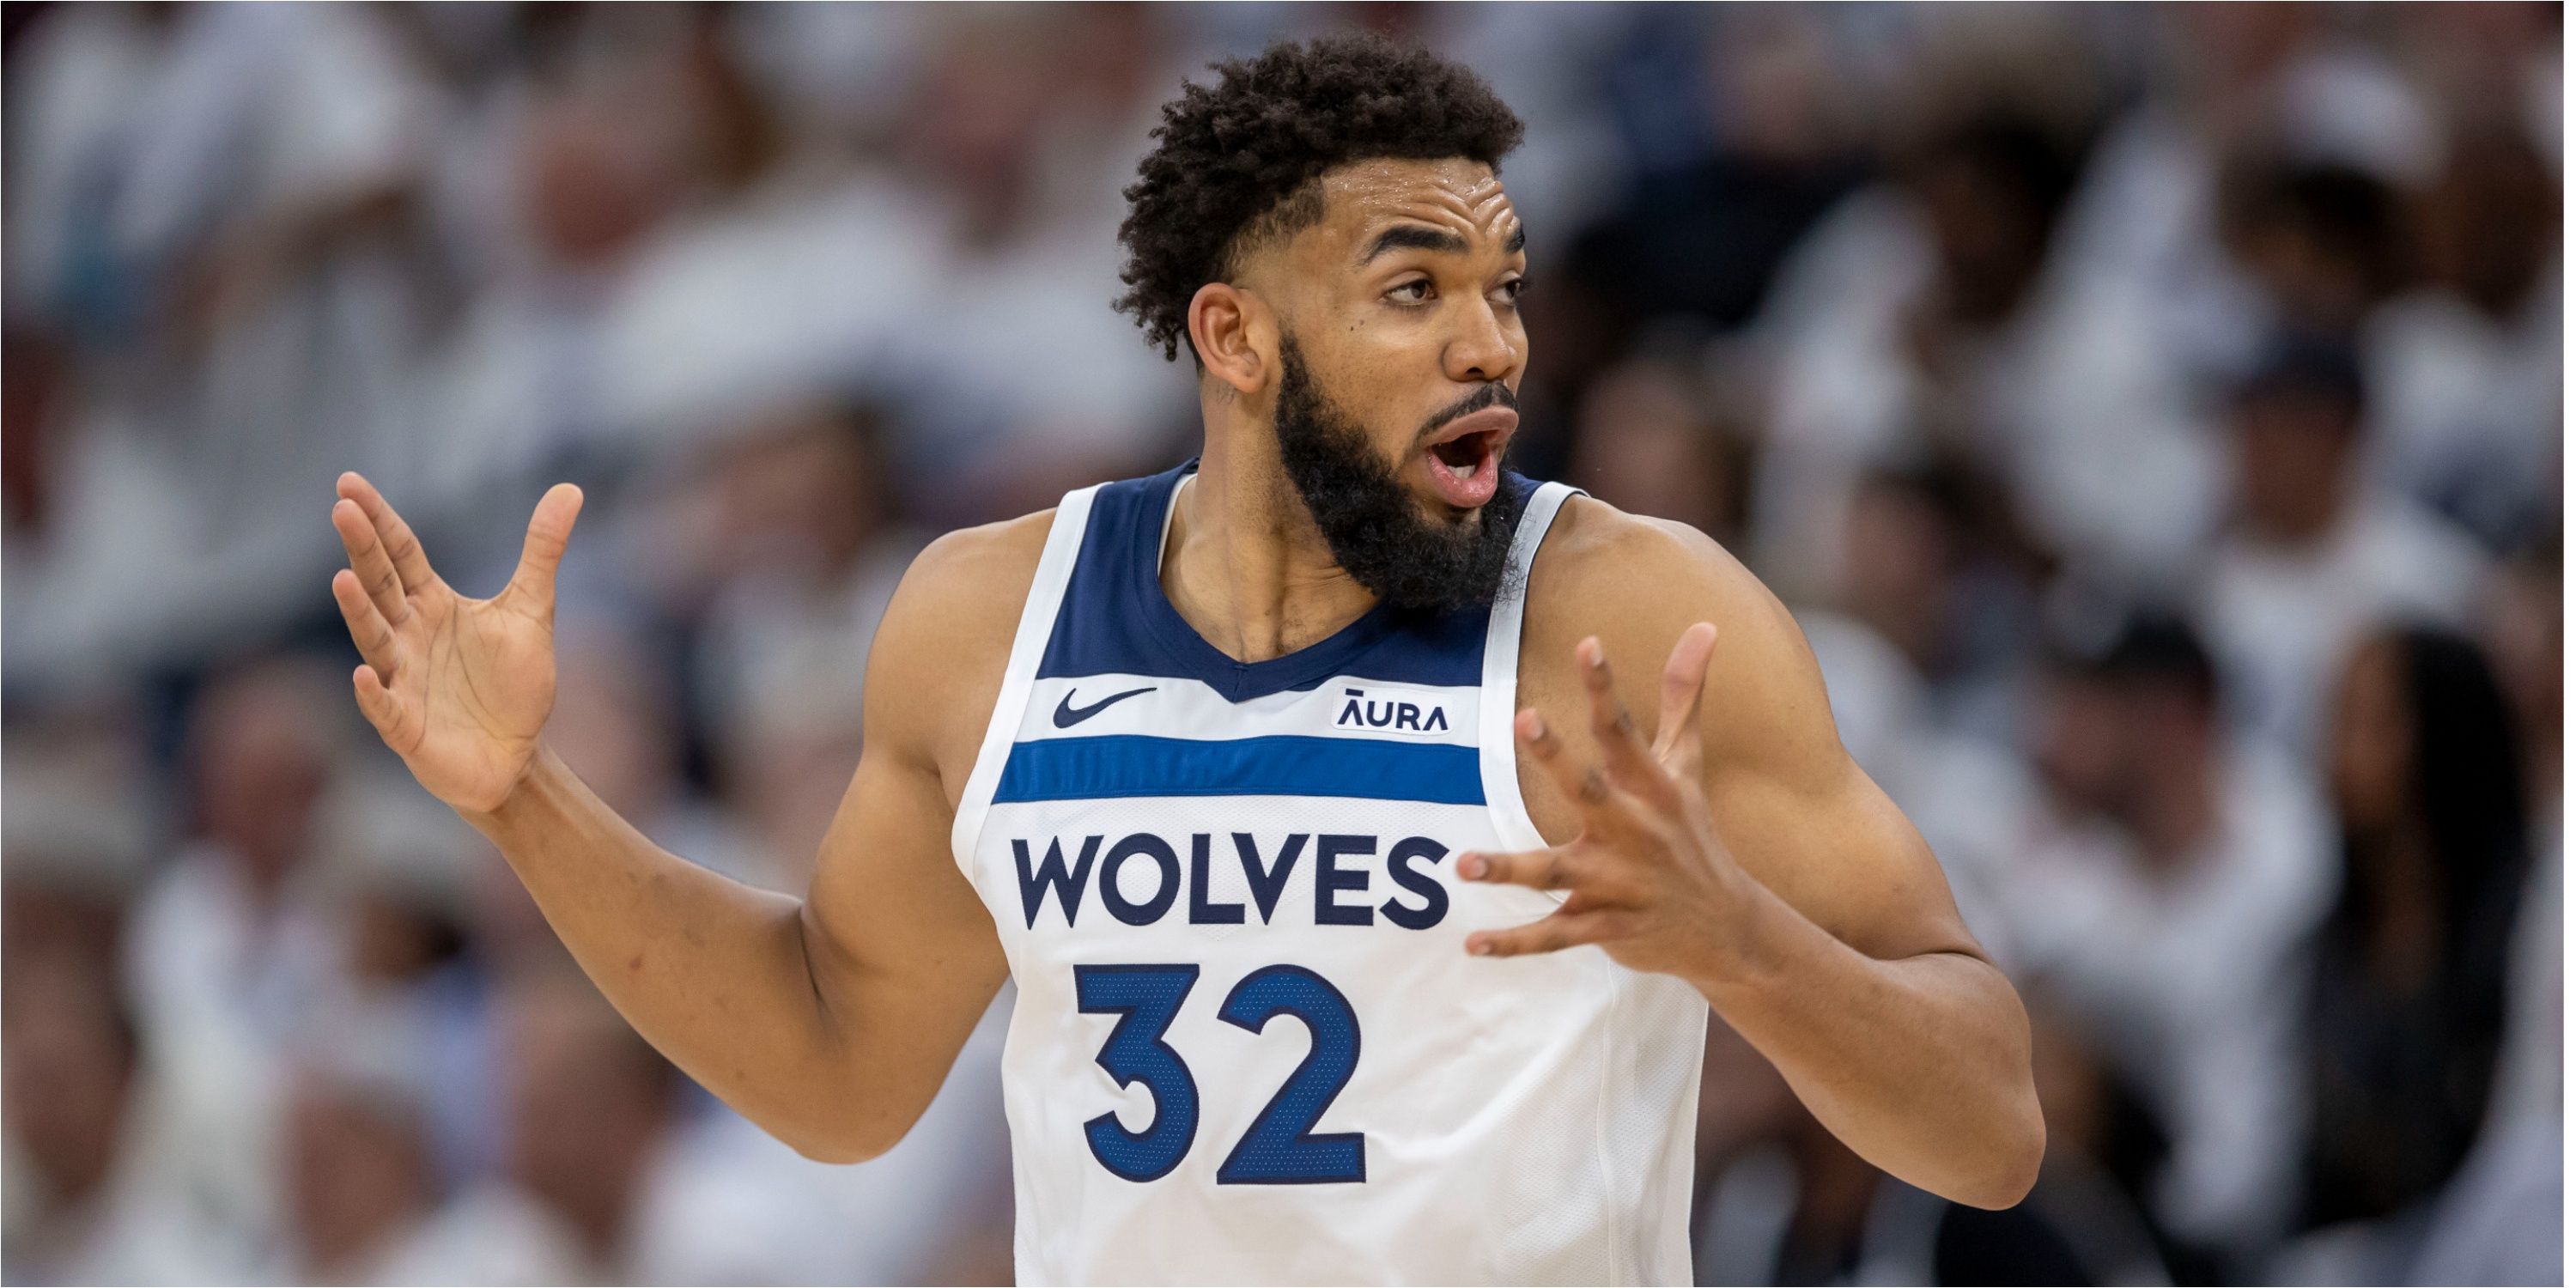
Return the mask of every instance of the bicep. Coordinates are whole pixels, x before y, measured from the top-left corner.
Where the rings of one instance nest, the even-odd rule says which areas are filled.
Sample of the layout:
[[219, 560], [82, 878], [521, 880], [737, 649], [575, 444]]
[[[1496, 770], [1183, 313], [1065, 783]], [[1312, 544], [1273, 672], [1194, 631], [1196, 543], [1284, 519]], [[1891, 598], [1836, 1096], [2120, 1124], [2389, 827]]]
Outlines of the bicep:
[[1985, 957], [1960, 918], [1947, 883], [1928, 845], [1891, 799], [1845, 756], [1839, 769], [1792, 778], [1752, 769], [1716, 776], [1709, 791], [1715, 828], [1744, 869], [1808, 919], [1868, 956], [1888, 961], [1938, 951]]
[[808, 948], [818, 992], [837, 1018], [854, 1021], [877, 1035], [896, 1035], [942, 1051], [942, 1070], [993, 997], [1007, 971], [993, 924], [976, 891], [949, 855], [951, 810], [936, 770], [890, 753], [865, 753], [819, 853], [806, 905]]
[[932, 1091], [1008, 973], [992, 920], [951, 854], [952, 783], [971, 760], [996, 691], [1008, 636], [1004, 587], [992, 585], [991, 559], [960, 558], [959, 547], [993, 542], [962, 533], [935, 545], [917, 561], [890, 605], [870, 652], [865, 701], [866, 732], [860, 762], [818, 854], [804, 913], [808, 960], [819, 999], [851, 1046], [930, 1074]]
[[1820, 670], [1795, 621], [1774, 596], [1738, 568], [1743, 583], [1732, 587], [1739, 623], [1727, 682], [1713, 667], [1710, 698], [1703, 709], [1703, 734], [1709, 748], [1705, 786], [1717, 832], [1745, 869], [1809, 919], [1868, 956], [1889, 960], [1937, 951], [1985, 956], [1961, 919], [1939, 864], [1916, 828], [1880, 786], [1853, 760], [1838, 739]]

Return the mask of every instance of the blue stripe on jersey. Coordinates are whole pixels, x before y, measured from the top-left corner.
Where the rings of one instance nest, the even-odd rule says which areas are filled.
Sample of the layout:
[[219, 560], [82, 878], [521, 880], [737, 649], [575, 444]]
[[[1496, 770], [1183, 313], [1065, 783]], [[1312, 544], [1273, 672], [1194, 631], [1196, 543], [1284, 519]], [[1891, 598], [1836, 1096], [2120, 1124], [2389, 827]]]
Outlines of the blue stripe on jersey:
[[[1162, 474], [1103, 485], [1095, 495], [1080, 551], [1036, 675], [1040, 678], [1075, 677], [1109, 673], [1198, 679], [1234, 703], [1318, 685], [1333, 677], [1457, 688], [1481, 684], [1483, 644], [1489, 613], [1483, 606], [1437, 616], [1398, 612], [1381, 603], [1330, 638], [1280, 658], [1254, 663], [1238, 662], [1205, 641], [1172, 606], [1159, 581], [1160, 546], [1172, 491], [1195, 466], [1195, 460]], [[1534, 484], [1508, 474], [1504, 482], [1525, 498]]]
[[1465, 805], [1485, 804], [1477, 747], [1299, 736], [1275, 736], [1219, 741], [1112, 735], [1019, 742], [1012, 747], [993, 797], [995, 803], [1146, 797], [1258, 796], [1342, 797]]

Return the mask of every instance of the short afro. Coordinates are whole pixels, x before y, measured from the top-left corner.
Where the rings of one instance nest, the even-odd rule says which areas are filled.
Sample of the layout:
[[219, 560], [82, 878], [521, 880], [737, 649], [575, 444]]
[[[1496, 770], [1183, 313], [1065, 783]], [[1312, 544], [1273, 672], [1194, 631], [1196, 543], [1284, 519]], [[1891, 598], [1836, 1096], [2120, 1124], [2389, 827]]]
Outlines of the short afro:
[[1114, 306], [1134, 316], [1149, 341], [1174, 360], [1186, 338], [1188, 303], [1202, 285], [1231, 275], [1244, 248], [1256, 237], [1291, 233], [1321, 218], [1323, 206], [1311, 184], [1328, 169], [1359, 160], [1467, 158], [1493, 167], [1522, 140], [1523, 124], [1482, 79], [1467, 69], [1373, 35], [1353, 34], [1274, 44], [1254, 58], [1215, 63], [1216, 85], [1185, 84], [1179, 97], [1164, 105], [1154, 150], [1141, 161], [1138, 180], [1123, 191], [1131, 209], [1118, 234], [1128, 256], [1120, 278], [1129, 288]]

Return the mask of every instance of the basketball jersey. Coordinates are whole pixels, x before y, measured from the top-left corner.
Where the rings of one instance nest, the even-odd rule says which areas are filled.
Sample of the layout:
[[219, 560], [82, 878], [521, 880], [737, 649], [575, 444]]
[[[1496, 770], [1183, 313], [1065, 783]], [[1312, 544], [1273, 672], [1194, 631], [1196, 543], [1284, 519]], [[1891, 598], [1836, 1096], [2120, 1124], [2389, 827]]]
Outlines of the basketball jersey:
[[997, 706], [955, 818], [954, 853], [992, 914], [1018, 990], [1002, 1063], [1017, 1199], [1016, 1259], [1020, 1282], [1687, 1282], [1692, 1148], [1706, 1003], [1681, 980], [1626, 970], [1594, 946], [1509, 960], [1468, 956], [1467, 933], [1528, 923], [1555, 910], [1560, 895], [1456, 879], [1453, 855], [1543, 846], [1519, 795], [1512, 729], [1526, 571], [1568, 488], [1505, 477], [1525, 500], [1501, 593], [1491, 606], [1432, 616], [1377, 606], [1325, 641], [1267, 662], [1239, 663], [1203, 640], [1168, 601], [1158, 569], [1185, 467], [1070, 493], [1057, 511], [1018, 629]]

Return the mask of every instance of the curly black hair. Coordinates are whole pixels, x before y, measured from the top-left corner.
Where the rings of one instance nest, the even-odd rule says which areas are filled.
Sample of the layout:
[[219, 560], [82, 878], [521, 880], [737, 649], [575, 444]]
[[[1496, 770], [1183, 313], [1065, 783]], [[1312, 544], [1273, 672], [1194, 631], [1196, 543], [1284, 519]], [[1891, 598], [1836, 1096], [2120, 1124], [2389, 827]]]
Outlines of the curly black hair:
[[1118, 234], [1128, 256], [1120, 276], [1129, 289], [1113, 306], [1132, 315], [1151, 343], [1175, 360], [1187, 333], [1186, 308], [1199, 287], [1233, 273], [1245, 248], [1258, 239], [1295, 232], [1323, 217], [1319, 175], [1344, 163], [1375, 158], [1435, 159], [1463, 157], [1495, 167], [1522, 140], [1523, 123], [1477, 74], [1375, 35], [1342, 33], [1302, 43], [1277, 42], [1255, 57], [1211, 64], [1219, 78], [1212, 87], [1185, 83], [1180, 96], [1164, 105], [1155, 148], [1140, 162], [1137, 181], [1123, 191], [1131, 209]]

